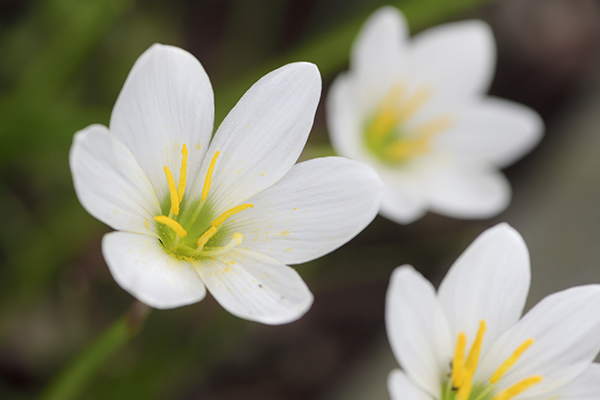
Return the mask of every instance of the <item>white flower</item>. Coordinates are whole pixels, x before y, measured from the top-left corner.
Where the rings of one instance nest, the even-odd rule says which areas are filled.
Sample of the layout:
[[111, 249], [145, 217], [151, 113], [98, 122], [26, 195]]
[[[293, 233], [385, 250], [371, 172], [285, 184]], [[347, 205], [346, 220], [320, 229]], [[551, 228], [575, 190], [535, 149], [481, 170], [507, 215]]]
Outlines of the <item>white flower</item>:
[[374, 13], [364, 25], [353, 46], [349, 71], [336, 78], [328, 94], [327, 117], [331, 141], [337, 153], [372, 165], [379, 173], [384, 184], [381, 215], [399, 223], [409, 223], [423, 216], [428, 210], [458, 218], [487, 218], [500, 212], [508, 205], [510, 198], [510, 185], [498, 169], [509, 165], [526, 153], [540, 140], [543, 127], [540, 117], [530, 109], [518, 104], [484, 95], [492, 79], [495, 60], [495, 44], [490, 28], [484, 22], [474, 21], [446, 24], [428, 30], [409, 40], [406, 22], [402, 14], [394, 7], [383, 7]]
[[600, 349], [600, 285], [580, 286], [549, 295], [521, 318], [530, 284], [529, 254], [521, 236], [507, 224], [500, 224], [481, 234], [456, 261], [442, 282], [437, 293], [431, 284], [410, 266], [399, 267], [393, 273], [387, 295], [386, 316], [388, 335], [393, 351], [404, 371], [396, 370], [390, 374], [388, 385], [393, 400], [594, 400], [600, 398], [600, 366], [592, 363]]
[[374, 170], [357, 162], [337, 157], [317, 159], [294, 165], [303, 148], [312, 125], [321, 90], [320, 73], [312, 63], [289, 64], [265, 76], [249, 89], [223, 122], [211, 140], [214, 116], [213, 93], [208, 77], [197, 59], [179, 48], [155, 44], [137, 60], [125, 83], [112, 112], [109, 129], [101, 125], [92, 125], [76, 134], [70, 156], [70, 163], [77, 195], [88, 212], [118, 231], [104, 235], [103, 253], [112, 274], [119, 285], [141, 301], [155, 308], [172, 308], [200, 301], [208, 289], [218, 302], [231, 313], [240, 317], [269, 324], [289, 323], [304, 314], [312, 304], [312, 295], [296, 271], [285, 265], [305, 262], [326, 254], [348, 241], [364, 228], [376, 215], [381, 195], [381, 184]]

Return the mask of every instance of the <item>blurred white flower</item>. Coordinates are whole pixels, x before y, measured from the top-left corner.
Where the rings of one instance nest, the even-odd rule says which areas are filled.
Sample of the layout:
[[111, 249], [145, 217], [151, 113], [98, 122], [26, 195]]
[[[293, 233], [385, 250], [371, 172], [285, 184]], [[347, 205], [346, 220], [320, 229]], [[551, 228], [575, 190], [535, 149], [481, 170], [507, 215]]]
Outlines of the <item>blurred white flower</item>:
[[350, 70], [336, 78], [331, 87], [327, 101], [327, 119], [332, 145], [337, 153], [372, 165], [379, 173], [384, 184], [381, 215], [399, 223], [409, 223], [423, 216], [428, 210], [458, 218], [488, 218], [503, 210], [510, 201], [510, 185], [498, 169], [511, 164], [535, 146], [541, 138], [543, 123], [537, 113], [522, 105], [484, 95], [492, 79], [495, 62], [495, 45], [491, 30], [484, 22], [472, 21], [446, 24], [428, 30], [409, 40], [406, 22], [402, 14], [394, 7], [383, 7], [374, 13], [365, 24], [355, 42], [351, 53]]
[[530, 285], [530, 271], [528, 250], [520, 235], [507, 224], [500, 224], [481, 234], [456, 261], [442, 282], [437, 294], [432, 284], [410, 266], [399, 267], [393, 273], [387, 295], [386, 318], [388, 335], [393, 351], [404, 371], [393, 370], [387, 383], [393, 400], [553, 400], [590, 400], [600, 398], [600, 365], [592, 363], [600, 349], [600, 285], [580, 286], [550, 295], [535, 306], [520, 320]]
[[155, 44], [137, 60], [124, 85], [111, 115], [110, 126], [92, 125], [76, 134], [70, 155], [70, 163], [77, 195], [88, 212], [119, 232], [108, 233], [103, 240], [103, 252], [113, 277], [126, 290], [141, 301], [155, 308], [172, 308], [200, 301], [208, 289], [218, 302], [231, 313], [240, 317], [269, 324], [289, 323], [304, 314], [312, 303], [312, 294], [295, 270], [285, 265], [306, 262], [336, 249], [360, 232], [377, 215], [381, 194], [381, 183], [372, 169], [355, 161], [333, 157], [313, 160], [294, 165], [303, 148], [312, 125], [321, 90], [320, 73], [312, 63], [289, 64], [265, 76], [249, 89], [223, 122], [211, 142], [214, 114], [213, 91], [206, 73], [196, 58], [179, 48]]

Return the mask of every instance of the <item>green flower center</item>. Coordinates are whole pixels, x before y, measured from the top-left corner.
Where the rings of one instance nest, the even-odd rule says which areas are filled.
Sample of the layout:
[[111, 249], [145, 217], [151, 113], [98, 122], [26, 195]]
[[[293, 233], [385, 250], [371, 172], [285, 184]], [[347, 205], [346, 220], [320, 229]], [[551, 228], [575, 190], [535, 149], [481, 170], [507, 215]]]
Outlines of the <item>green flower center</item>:
[[421, 87], [404, 100], [406, 89], [404, 85], [397, 84], [392, 87], [379, 106], [373, 116], [369, 118], [363, 129], [365, 144], [369, 151], [384, 163], [392, 165], [399, 165], [412, 158], [420, 156], [429, 152], [432, 139], [438, 134], [452, 126], [452, 119], [450, 115], [445, 114], [434, 118], [412, 129], [406, 129], [407, 122], [416, 114], [431, 96], [431, 91], [424, 87]]
[[[245, 204], [239, 205], [221, 214], [217, 215], [212, 205], [207, 199], [211, 184], [213, 172], [219, 155], [218, 151], [214, 154], [205, 179], [201, 199], [183, 201], [187, 176], [187, 162], [188, 150], [184, 143], [182, 151], [182, 162], [178, 186], [176, 185], [171, 172], [166, 165], [164, 168], [169, 187], [169, 193], [168, 198], [161, 202], [163, 215], [155, 216], [154, 219], [156, 223], [160, 241], [166, 250], [178, 258], [192, 258], [207, 257], [222, 254], [242, 243], [243, 237], [241, 233], [234, 233], [232, 237], [225, 229], [221, 229], [225, 221], [232, 216], [248, 208], [252, 208], [253, 204]], [[170, 203], [170, 207], [165, 206]]]

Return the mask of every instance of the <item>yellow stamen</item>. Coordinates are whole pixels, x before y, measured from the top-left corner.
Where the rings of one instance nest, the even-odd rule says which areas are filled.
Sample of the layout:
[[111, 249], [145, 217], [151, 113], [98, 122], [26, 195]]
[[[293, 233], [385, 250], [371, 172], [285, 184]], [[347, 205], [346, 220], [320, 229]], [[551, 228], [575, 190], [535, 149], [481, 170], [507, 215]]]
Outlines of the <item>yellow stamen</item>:
[[198, 249], [201, 250], [208, 241], [211, 238], [215, 235], [217, 231], [216, 227], [213, 226], [210, 228], [205, 232], [200, 237], [197, 244]]
[[424, 104], [432, 95], [431, 90], [425, 87], [421, 87], [415, 91], [402, 105], [397, 111], [397, 117], [399, 121], [405, 121], [411, 118]]
[[186, 145], [187, 144], [183, 144], [182, 153], [182, 162], [180, 171], [180, 175], [178, 185], [178, 198], [180, 203], [183, 198], [184, 191], [185, 191], [187, 176], [187, 168], [188, 152]]
[[224, 247], [210, 248], [206, 248], [200, 252], [201, 255], [206, 256], [213, 256], [221, 254], [226, 252], [237, 246], [241, 245], [244, 236], [240, 233], [235, 233], [232, 240]]
[[509, 400], [516, 396], [522, 392], [543, 381], [543, 377], [540, 375], [536, 375], [523, 380], [520, 382], [501, 392], [491, 400]]
[[367, 133], [374, 142], [378, 142], [385, 138], [389, 131], [397, 125], [399, 121], [399, 116], [397, 110], [398, 103], [404, 92], [405, 88], [399, 84], [395, 84], [388, 93], [382, 102], [376, 115]]
[[490, 383], [493, 384], [497, 383], [504, 375], [519, 359], [522, 355], [534, 342], [534, 340], [530, 338], [518, 347], [512, 355], [496, 370], [490, 379]]
[[457, 388], [461, 387], [463, 381], [464, 375], [464, 361], [466, 345], [466, 336], [462, 331], [459, 335], [455, 352], [452, 363], [452, 377], [453, 387]]
[[167, 166], [164, 166], [164, 170], [166, 175], [170, 192], [171, 202], [171, 210], [175, 216], [179, 214], [179, 199], [173, 176], [171, 172]]
[[486, 329], [487, 329], [485, 321], [480, 321], [480, 327], [478, 331], [477, 336], [472, 346], [465, 364], [465, 368], [473, 375], [473, 374], [477, 367], [479, 360], [483, 339]]
[[208, 195], [211, 185], [212, 177], [215, 166], [217, 159], [219, 156], [219, 151], [216, 151], [213, 157], [209, 166], [205, 180], [201, 198], [201, 201], [205, 201]]
[[216, 219], [211, 223], [211, 226], [216, 227], [221, 225], [227, 218], [248, 208], [253, 208], [253, 204], [243, 204], [238, 206], [237, 206], [227, 211], [222, 214]]
[[169, 227], [175, 231], [180, 237], [185, 237], [187, 234], [186, 230], [177, 222], [174, 220], [166, 216], [160, 216], [156, 216], [155, 215], [154, 220]]

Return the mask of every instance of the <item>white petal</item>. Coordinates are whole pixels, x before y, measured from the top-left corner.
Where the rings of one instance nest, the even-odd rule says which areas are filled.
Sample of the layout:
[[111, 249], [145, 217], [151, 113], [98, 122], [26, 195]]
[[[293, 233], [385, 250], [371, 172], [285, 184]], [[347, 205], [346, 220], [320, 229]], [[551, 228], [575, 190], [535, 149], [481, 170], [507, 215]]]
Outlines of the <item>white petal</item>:
[[[214, 172], [208, 199], [216, 210], [222, 212], [236, 205], [270, 186], [286, 174], [295, 162], [303, 149], [312, 125], [321, 90], [320, 75], [316, 65], [308, 63], [293, 63], [280, 68], [266, 75], [250, 88], [228, 115], [217, 131], [209, 149], [208, 155], [211, 159], [216, 150], [220, 153]], [[209, 161], [208, 157], [203, 166], [203, 175], [208, 168]], [[199, 184], [196, 188], [198, 195], [202, 188]]]
[[120, 286], [140, 301], [154, 308], [163, 309], [173, 308], [198, 302], [204, 298], [206, 291], [202, 281], [193, 267], [186, 261], [177, 259], [165, 251], [158, 239], [150, 236], [121, 232], [115, 232], [104, 235], [102, 246], [104, 257], [115, 280]]
[[531, 400], [597, 400], [600, 396], [600, 364], [594, 363], [581, 375], [568, 385], [564, 386], [559, 389], [531, 398]]
[[486, 163], [504, 167], [510, 165], [532, 149], [541, 140], [543, 129], [543, 122], [538, 114], [530, 108], [509, 101], [488, 97], [468, 107], [458, 118], [458, 122], [456, 126], [436, 138], [437, 145], [444, 149], [449, 150], [461, 157], [481, 160]]
[[140, 56], [134, 65], [117, 100], [111, 116], [110, 131], [130, 149], [155, 189], [160, 201], [168, 196], [168, 187], [163, 166], [168, 167], [178, 183], [182, 157], [182, 147], [185, 143], [189, 151], [187, 183], [203, 181], [198, 174], [211, 137], [214, 117], [213, 91], [209, 80], [202, 66], [194, 56], [183, 50], [175, 47], [155, 44]]
[[367, 148], [364, 143], [363, 130], [364, 122], [362, 116], [363, 110], [356, 103], [360, 95], [355, 93], [349, 74], [340, 74], [334, 81], [328, 90], [326, 111], [327, 113], [327, 123], [330, 140], [333, 147], [337, 154], [357, 160], [367, 161], [368, 157], [365, 153]]
[[402, 224], [408, 224], [413, 222], [425, 215], [428, 207], [425, 183], [428, 176], [419, 168], [414, 168], [409, 164], [396, 169], [385, 168], [378, 171], [384, 184], [384, 191], [380, 214], [385, 217], [395, 222]]
[[408, 75], [415, 88], [425, 84], [432, 89], [435, 96], [440, 97], [451, 103], [455, 103], [474, 94], [486, 92], [492, 80], [495, 62], [495, 44], [493, 35], [489, 26], [483, 22], [474, 20], [445, 24], [427, 30], [417, 35], [413, 39], [410, 55], [410, 70]]
[[381, 101], [385, 95], [391, 88], [405, 68], [403, 68], [406, 63], [407, 39], [409, 35], [407, 23], [403, 15], [396, 7], [385, 6], [380, 8], [371, 15], [364, 24], [356, 39], [351, 52], [351, 75], [355, 77], [361, 103], [366, 110], [372, 111]]
[[387, 294], [386, 303], [386, 323], [389, 340], [395, 355], [408, 377], [420, 387], [434, 397], [439, 399], [441, 386], [441, 379], [448, 371], [452, 353], [451, 338], [448, 323], [438, 302], [433, 285], [410, 266], [404, 266], [398, 268], [393, 272]]
[[371, 168], [358, 162], [338, 157], [328, 157], [307, 161], [296, 165], [277, 183], [247, 201], [255, 206], [241, 213], [226, 224], [223, 228], [244, 234], [244, 247], [270, 256], [286, 264], [294, 264], [306, 262], [331, 252], [350, 240], [366, 227], [376, 216], [380, 206], [382, 185], [376, 172]]
[[445, 169], [439, 169], [436, 174], [431, 174], [429, 193], [429, 201], [432, 211], [455, 218], [470, 219], [474, 218], [483, 219], [493, 217], [505, 209], [510, 202], [511, 192], [510, 184], [501, 172], [479, 170], [473, 167], [449, 166]]
[[313, 301], [313, 296], [304, 282], [295, 270], [271, 258], [255, 252], [241, 249], [237, 249], [222, 257], [206, 258], [196, 262], [195, 266], [213, 297], [230, 313], [241, 318], [272, 325], [288, 323], [297, 320], [308, 311]]
[[600, 350], [600, 291], [600, 285], [587, 285], [573, 288], [548, 296], [539, 303], [495, 343], [489, 353], [484, 359], [477, 375], [481, 379], [488, 379], [491, 375], [522, 343], [531, 338], [535, 342], [525, 352], [516, 363], [497, 384], [499, 390], [505, 389], [530, 376], [539, 375], [543, 376], [543, 381], [527, 390], [521, 398], [527, 398], [547, 393], [569, 383], [587, 369]]
[[452, 266], [441, 284], [438, 292], [439, 298], [449, 320], [452, 336], [455, 341], [461, 331], [467, 335], [468, 344], [473, 342], [479, 328], [480, 321], [485, 321], [487, 326], [482, 349], [482, 355], [499, 336], [508, 330], [521, 316], [530, 284], [530, 267], [528, 250], [520, 234], [507, 224], [503, 223], [484, 231], [465, 251]]
[[396, 369], [391, 372], [388, 378], [388, 387], [391, 400], [433, 400], [431, 396], [414, 385], [400, 370]]
[[101, 125], [92, 125], [76, 133], [70, 152], [69, 160], [76, 193], [84, 208], [93, 216], [115, 229], [145, 234], [156, 235], [156, 231], [153, 216], [160, 214], [160, 209], [156, 195], [144, 173], [129, 150], [109, 133], [107, 128]]

